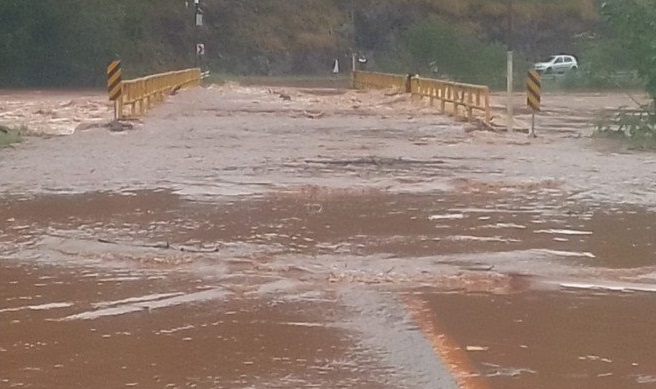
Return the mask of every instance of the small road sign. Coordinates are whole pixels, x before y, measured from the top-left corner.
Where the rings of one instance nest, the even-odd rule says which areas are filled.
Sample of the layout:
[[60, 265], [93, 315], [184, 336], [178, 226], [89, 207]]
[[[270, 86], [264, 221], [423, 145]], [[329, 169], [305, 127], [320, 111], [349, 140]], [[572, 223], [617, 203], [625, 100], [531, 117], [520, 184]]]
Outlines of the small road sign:
[[538, 72], [534, 70], [529, 70], [528, 74], [527, 85], [527, 103], [530, 108], [534, 111], [540, 111], [541, 95], [540, 97], [541, 83], [540, 76]]
[[198, 43], [196, 46], [196, 53], [198, 56], [202, 56], [205, 55], [205, 45], [202, 43]]
[[531, 137], [535, 137], [535, 113], [541, 111], [541, 85], [540, 74], [535, 70], [529, 70], [528, 74], [527, 85], [527, 104], [532, 110], [532, 114], [531, 129], [529, 134]]
[[109, 96], [109, 100], [115, 101], [121, 96], [122, 92], [122, 78], [121, 61], [116, 60], [110, 63], [107, 68], [107, 84]]

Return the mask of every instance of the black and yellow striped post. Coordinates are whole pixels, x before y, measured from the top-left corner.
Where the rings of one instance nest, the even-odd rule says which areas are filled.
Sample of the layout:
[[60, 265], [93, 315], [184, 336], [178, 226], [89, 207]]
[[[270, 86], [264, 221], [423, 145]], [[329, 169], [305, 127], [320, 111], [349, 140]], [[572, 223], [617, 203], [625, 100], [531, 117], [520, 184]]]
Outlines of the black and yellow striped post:
[[121, 115], [122, 105], [121, 106], [122, 86], [122, 78], [121, 61], [115, 60], [110, 63], [107, 68], [107, 83], [109, 98], [110, 101], [114, 101], [114, 109], [115, 107], [114, 118], [119, 119]]
[[527, 85], [527, 104], [532, 110], [532, 120], [530, 136], [535, 137], [535, 112], [541, 110], [541, 85], [540, 74], [535, 70], [529, 70], [528, 74]]

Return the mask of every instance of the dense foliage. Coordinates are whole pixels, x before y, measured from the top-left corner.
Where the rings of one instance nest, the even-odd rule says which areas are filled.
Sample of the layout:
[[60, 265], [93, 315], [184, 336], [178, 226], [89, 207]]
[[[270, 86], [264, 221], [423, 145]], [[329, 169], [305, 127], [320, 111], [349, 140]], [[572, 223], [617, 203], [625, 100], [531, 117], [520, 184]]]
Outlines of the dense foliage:
[[646, 82], [646, 90], [656, 103], [656, 5], [653, 0], [610, 0], [603, 3], [602, 8], [604, 16], [617, 34], [621, 43], [626, 49], [626, 57]]
[[[608, 58], [624, 58], [616, 52], [623, 49], [621, 44], [612, 45], [617, 50], [604, 58], [606, 44], [616, 38], [604, 30], [595, 0], [202, 0], [205, 25], [197, 30], [193, 25], [194, 12], [191, 0], [0, 0], [0, 86], [61, 85], [99, 85], [103, 83], [105, 66], [111, 59], [122, 58], [127, 77], [193, 65], [195, 42], [204, 42], [206, 46], [205, 65], [217, 72], [240, 74], [274, 75], [295, 74], [328, 74], [336, 57], [348, 68], [350, 53], [355, 50], [368, 57], [370, 69], [424, 73], [436, 68], [453, 78], [468, 81], [493, 83], [503, 78], [503, 53], [511, 43], [520, 60], [532, 61], [557, 52], [573, 52], [586, 64], [586, 55], [613, 69], [627, 67], [625, 63], [612, 63]], [[650, 1], [629, 0], [636, 4]]]
[[603, 118], [597, 125], [596, 133], [603, 136], [621, 137], [632, 142], [636, 148], [656, 150], [656, 9], [652, 0], [609, 0], [602, 3], [601, 9], [607, 25], [616, 36], [616, 42], [623, 47], [623, 56], [631, 68], [635, 69], [644, 81], [646, 90], [653, 103], [629, 109], [621, 109], [607, 118]]
[[137, 73], [171, 68], [189, 64], [190, 52], [188, 43], [191, 39], [191, 22], [186, 20], [190, 15], [180, 0], [147, 0], [131, 1], [79, 0], [0, 0], [0, 85], [88, 85], [101, 83], [107, 63], [113, 59], [121, 58], [131, 65], [127, 67], [128, 72]]

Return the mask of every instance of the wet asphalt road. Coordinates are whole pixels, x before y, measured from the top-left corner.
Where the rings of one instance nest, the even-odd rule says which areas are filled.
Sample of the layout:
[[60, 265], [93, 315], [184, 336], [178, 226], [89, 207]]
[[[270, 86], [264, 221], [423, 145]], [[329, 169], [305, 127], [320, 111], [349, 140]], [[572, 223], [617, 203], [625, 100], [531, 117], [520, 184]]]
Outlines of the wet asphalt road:
[[574, 99], [572, 106], [585, 102], [590, 106], [568, 113], [558, 106], [540, 139], [529, 144], [522, 135], [466, 133], [463, 126], [392, 96], [308, 91], [293, 92], [291, 102], [280, 100], [269, 88], [228, 87], [184, 92], [156, 110], [135, 130], [115, 134], [96, 128], [62, 138], [36, 139], [0, 153], [0, 299], [0, 387], [101, 387], [294, 388], [298, 387], [427, 388], [575, 387], [644, 388], [656, 383], [656, 354], [654, 349], [656, 265], [655, 158], [650, 154], [627, 152], [587, 138], [571, 137], [581, 127], [579, 115], [595, 112], [595, 99]]

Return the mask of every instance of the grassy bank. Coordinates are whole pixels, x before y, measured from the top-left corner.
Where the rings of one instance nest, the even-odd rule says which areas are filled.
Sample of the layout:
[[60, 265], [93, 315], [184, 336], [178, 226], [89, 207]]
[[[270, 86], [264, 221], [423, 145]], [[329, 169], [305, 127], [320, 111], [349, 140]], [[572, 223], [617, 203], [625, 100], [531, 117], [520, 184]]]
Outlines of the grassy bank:
[[0, 148], [3, 148], [14, 143], [19, 143], [22, 139], [22, 128], [18, 127], [8, 127], [0, 125]]
[[588, 71], [581, 71], [569, 72], [562, 75], [543, 75], [542, 80], [542, 86], [545, 91], [611, 91], [644, 90], [645, 85], [645, 81], [633, 73], [629, 72], [607, 73], [586, 72]]
[[656, 113], [653, 106], [644, 106], [639, 109], [621, 109], [611, 113], [605, 117], [601, 118], [596, 125], [595, 136], [616, 139], [620, 139], [628, 143], [632, 149], [649, 150], [656, 150]]

